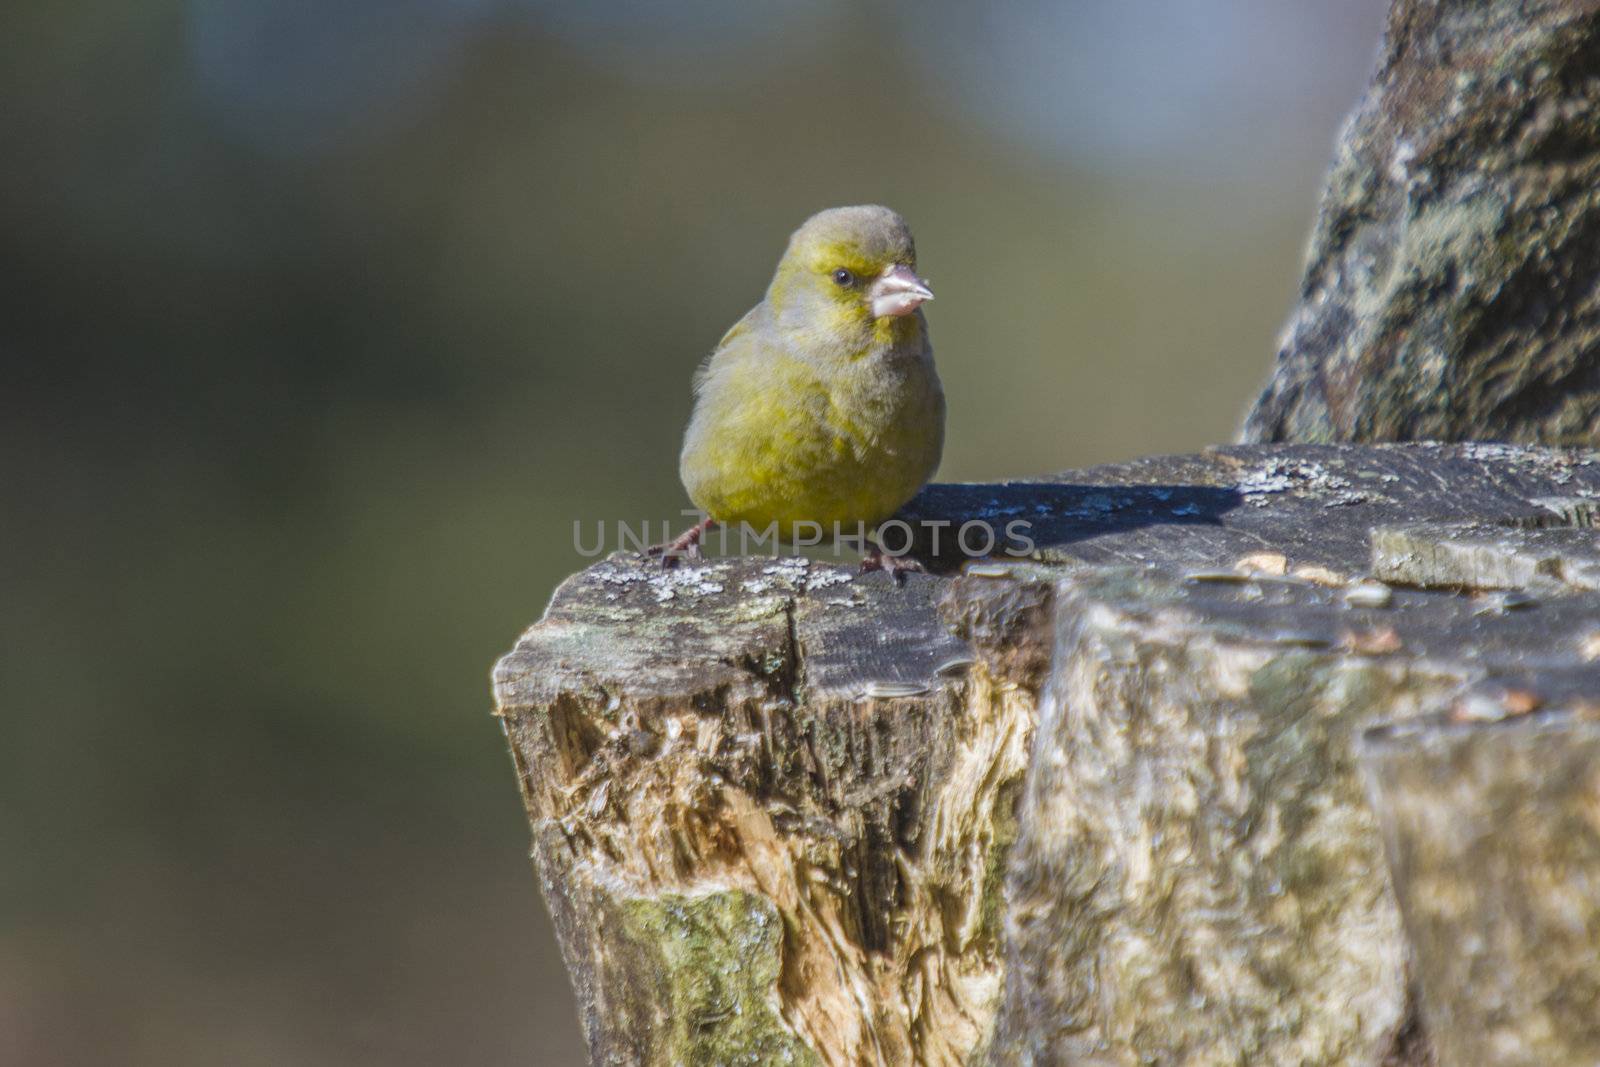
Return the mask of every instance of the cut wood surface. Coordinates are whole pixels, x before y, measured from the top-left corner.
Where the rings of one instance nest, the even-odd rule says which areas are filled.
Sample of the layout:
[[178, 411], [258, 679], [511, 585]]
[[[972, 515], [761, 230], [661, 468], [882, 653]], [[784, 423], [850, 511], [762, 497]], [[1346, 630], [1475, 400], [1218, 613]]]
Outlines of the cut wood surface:
[[[908, 519], [1031, 523], [1032, 554], [967, 566], [946, 551], [943, 575], [914, 575], [903, 585], [838, 564], [766, 557], [687, 564], [676, 571], [617, 555], [571, 578], [494, 673], [495, 696], [527, 804], [540, 878], [576, 988], [594, 1063], [1424, 1064], [1450, 1051], [1427, 1025], [1460, 1009], [1471, 968], [1413, 963], [1412, 931], [1436, 946], [1473, 916], [1413, 913], [1410, 877], [1448, 878], [1442, 863], [1386, 865], [1413, 826], [1360, 771], [1368, 729], [1462, 729], [1512, 716], [1585, 723], [1600, 684], [1600, 599], [1588, 577], [1597, 563], [1589, 502], [1600, 498], [1600, 453], [1493, 445], [1236, 447], [1077, 471], [1035, 482], [930, 486], [908, 510]], [[1498, 930], [1494, 966], [1538, 966], [1523, 937], [1541, 926], [1487, 909]], [[1600, 970], [1575, 937], [1561, 967], [1565, 989]], [[1578, 784], [1515, 801], [1563, 804], [1579, 820]], [[1555, 1006], [1550, 1064], [1589, 1047], [1561, 1032]], [[1436, 531], [1471, 530], [1475, 551], [1452, 555]]]

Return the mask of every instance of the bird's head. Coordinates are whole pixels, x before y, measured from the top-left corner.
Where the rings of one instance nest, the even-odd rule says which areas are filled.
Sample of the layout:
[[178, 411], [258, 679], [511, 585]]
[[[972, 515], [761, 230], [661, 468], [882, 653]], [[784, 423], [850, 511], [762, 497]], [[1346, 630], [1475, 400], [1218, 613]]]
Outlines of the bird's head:
[[880, 205], [833, 208], [812, 216], [793, 234], [768, 291], [768, 300], [781, 319], [807, 328], [845, 336], [860, 335], [864, 330], [890, 340], [919, 326], [920, 315], [914, 314], [922, 303], [934, 297], [926, 282], [917, 276], [915, 247], [909, 228], [897, 213]]

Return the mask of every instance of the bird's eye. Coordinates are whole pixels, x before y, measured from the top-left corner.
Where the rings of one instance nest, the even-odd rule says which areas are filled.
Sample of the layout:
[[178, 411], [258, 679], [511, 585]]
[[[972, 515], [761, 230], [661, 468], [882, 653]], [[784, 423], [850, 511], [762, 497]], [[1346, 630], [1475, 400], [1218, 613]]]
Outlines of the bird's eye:
[[850, 285], [854, 283], [855, 278], [851, 271], [845, 268], [841, 267], [836, 269], [832, 272], [832, 278], [835, 283], [841, 287]]

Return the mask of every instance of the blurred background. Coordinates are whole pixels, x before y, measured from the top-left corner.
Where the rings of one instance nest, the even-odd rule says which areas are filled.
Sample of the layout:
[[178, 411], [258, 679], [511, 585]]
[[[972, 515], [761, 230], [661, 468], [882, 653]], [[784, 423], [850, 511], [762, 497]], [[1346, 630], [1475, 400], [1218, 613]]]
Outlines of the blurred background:
[[576, 1014], [527, 858], [528, 833], [489, 701], [487, 670], [581, 560], [572, 549], [573, 520], [673, 520], [685, 502], [674, 471], [692, 370], [727, 326], [759, 298], [789, 230], [826, 205], [883, 201], [908, 216], [939, 299], [928, 313], [950, 404], [944, 479], [999, 479], [1227, 440], [1268, 370], [1337, 126], [1363, 88], [1382, 28], [1382, 0], [1252, 0], [748, 3], [743, 0], [12, 0], [0, 17], [0, 693], [0, 1061], [9, 1064], [580, 1064]]

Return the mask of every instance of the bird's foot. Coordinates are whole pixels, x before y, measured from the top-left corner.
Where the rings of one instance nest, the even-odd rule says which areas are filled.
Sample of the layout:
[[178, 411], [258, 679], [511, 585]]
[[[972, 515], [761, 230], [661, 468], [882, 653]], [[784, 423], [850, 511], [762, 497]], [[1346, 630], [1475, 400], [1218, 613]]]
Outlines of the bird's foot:
[[714, 520], [706, 518], [670, 542], [651, 546], [645, 550], [646, 557], [660, 557], [664, 569], [675, 568], [683, 558], [702, 559], [704, 555], [700, 542], [703, 536], [714, 524]]
[[897, 585], [903, 584], [907, 572], [924, 572], [926, 568], [918, 561], [908, 556], [898, 556], [885, 553], [881, 547], [875, 544], [868, 549], [860, 564], [860, 573], [867, 573], [880, 570], [887, 572]]

